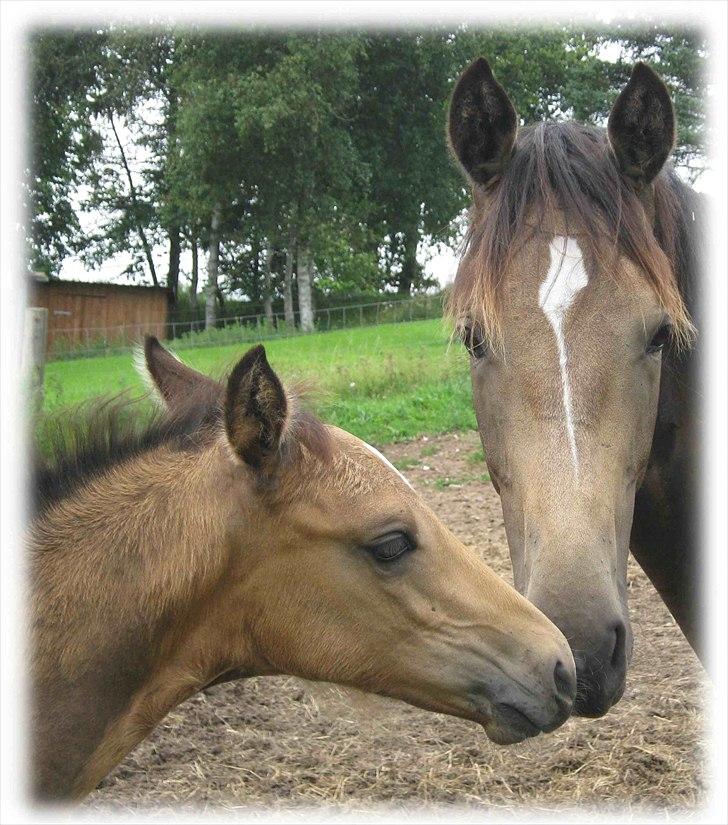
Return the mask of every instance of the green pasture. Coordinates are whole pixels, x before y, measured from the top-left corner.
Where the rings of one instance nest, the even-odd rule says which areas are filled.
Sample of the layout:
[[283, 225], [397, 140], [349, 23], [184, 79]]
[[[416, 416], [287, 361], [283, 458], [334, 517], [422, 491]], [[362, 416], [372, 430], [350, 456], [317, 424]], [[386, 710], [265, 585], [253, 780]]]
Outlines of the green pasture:
[[[265, 345], [270, 363], [287, 383], [302, 381], [312, 389], [313, 406], [324, 420], [342, 427], [370, 442], [381, 444], [423, 435], [475, 428], [467, 358], [459, 345], [448, 346], [448, 332], [442, 320], [437, 319], [338, 330], [266, 341]], [[128, 354], [51, 362], [46, 365], [44, 406], [47, 412], [61, 413], [95, 396], [116, 394], [127, 389], [134, 395], [141, 395], [145, 388], [134, 368], [132, 355]], [[192, 367], [214, 376], [223, 376], [250, 345], [243, 344], [184, 349], [180, 356]]]

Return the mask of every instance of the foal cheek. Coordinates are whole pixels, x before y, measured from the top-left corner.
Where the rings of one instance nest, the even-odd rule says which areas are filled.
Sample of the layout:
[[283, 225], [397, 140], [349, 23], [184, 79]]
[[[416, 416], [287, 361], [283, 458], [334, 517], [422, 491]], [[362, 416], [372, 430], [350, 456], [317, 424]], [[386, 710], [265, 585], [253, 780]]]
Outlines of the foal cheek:
[[303, 541], [298, 549], [290, 549], [259, 568], [254, 581], [247, 582], [245, 598], [255, 605], [256, 618], [251, 623], [250, 630], [254, 643], [264, 657], [278, 672], [317, 680], [346, 681], [353, 678], [353, 662], [366, 659], [363, 654], [369, 645], [372, 627], [377, 625], [376, 602], [371, 589], [352, 566], [343, 564], [342, 556], [347, 550]]

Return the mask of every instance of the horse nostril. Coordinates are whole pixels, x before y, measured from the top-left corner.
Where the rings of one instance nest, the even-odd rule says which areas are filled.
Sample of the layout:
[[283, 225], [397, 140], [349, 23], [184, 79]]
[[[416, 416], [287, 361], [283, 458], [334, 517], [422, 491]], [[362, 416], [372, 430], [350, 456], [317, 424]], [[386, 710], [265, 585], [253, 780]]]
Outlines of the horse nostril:
[[553, 677], [557, 692], [572, 701], [576, 694], [576, 681], [575, 677], [569, 669], [568, 670], [560, 659], [555, 665]]
[[626, 658], [626, 627], [622, 621], [616, 623], [614, 630], [615, 642], [611, 657], [611, 665], [615, 670], [625, 668]]

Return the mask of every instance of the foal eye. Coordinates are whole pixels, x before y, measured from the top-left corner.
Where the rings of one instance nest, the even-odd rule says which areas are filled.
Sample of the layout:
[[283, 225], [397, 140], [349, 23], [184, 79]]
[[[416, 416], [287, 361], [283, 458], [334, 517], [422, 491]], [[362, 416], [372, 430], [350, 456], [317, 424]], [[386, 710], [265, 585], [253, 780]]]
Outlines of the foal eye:
[[367, 548], [378, 562], [390, 562], [399, 558], [407, 552], [415, 549], [415, 542], [410, 536], [402, 532], [395, 532], [383, 536], [367, 546]]
[[668, 322], [664, 322], [657, 330], [653, 336], [647, 348], [647, 354], [655, 354], [661, 352], [664, 347], [669, 341], [671, 334], [671, 324]]
[[480, 327], [476, 324], [474, 325], [465, 325], [462, 331], [462, 338], [464, 344], [471, 356], [477, 359], [484, 358], [487, 354], [487, 343]]

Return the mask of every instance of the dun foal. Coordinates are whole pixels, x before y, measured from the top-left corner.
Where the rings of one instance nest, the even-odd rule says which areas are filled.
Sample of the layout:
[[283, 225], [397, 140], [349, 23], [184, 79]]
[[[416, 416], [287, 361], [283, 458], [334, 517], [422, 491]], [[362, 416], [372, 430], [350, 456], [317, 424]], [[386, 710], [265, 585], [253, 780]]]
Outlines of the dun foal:
[[48, 799], [86, 795], [177, 704], [214, 682], [257, 675], [288, 674], [352, 686], [481, 723], [492, 740], [506, 745], [555, 728], [569, 716], [575, 691], [575, 670], [568, 644], [556, 627], [448, 532], [390, 463], [364, 442], [299, 410], [269, 366], [262, 346], [250, 350], [234, 368], [225, 386], [189, 369], [149, 337], [145, 345], [146, 368], [166, 410], [155, 424], [132, 437], [108, 416], [80, 441], [37, 472], [38, 511], [32, 526], [32, 599], [33, 773], [35, 794]]

